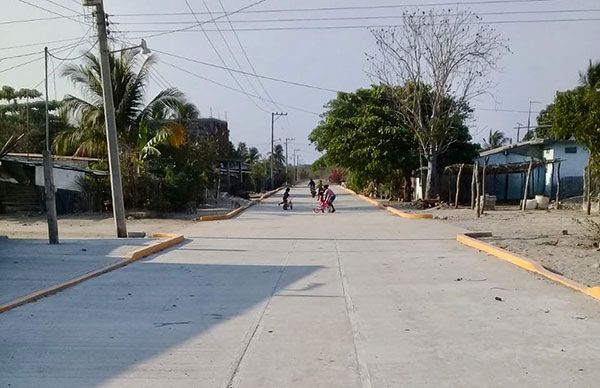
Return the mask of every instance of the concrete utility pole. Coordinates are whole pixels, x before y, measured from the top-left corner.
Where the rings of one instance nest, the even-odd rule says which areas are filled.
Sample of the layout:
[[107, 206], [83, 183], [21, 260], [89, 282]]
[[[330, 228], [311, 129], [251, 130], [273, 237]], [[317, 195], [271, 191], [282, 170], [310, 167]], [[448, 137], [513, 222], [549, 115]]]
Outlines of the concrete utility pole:
[[56, 206], [54, 182], [53, 181], [53, 169], [52, 158], [50, 150], [49, 112], [48, 103], [48, 49], [46, 46], [44, 51], [45, 59], [45, 149], [43, 152], [43, 162], [44, 182], [46, 201], [46, 207], [48, 227], [49, 241], [50, 244], [58, 244], [59, 242]]
[[288, 167], [288, 142], [290, 142], [296, 140], [295, 138], [285, 138], [285, 167], [286, 179], [287, 181]]
[[270, 166], [270, 180], [271, 188], [273, 188], [274, 184], [273, 171], [274, 149], [274, 124], [277, 118], [281, 117], [282, 116], [287, 116], [287, 113], [283, 112], [272, 112], [271, 115], [271, 145]]
[[293, 154], [294, 154], [295, 164], [295, 180], [294, 184], [296, 184], [298, 181], [298, 174], [299, 156], [300, 149], [294, 149]]
[[112, 205], [117, 233], [117, 237], [123, 238], [127, 237], [127, 232], [119, 157], [118, 140], [115, 115], [112, 84], [111, 72], [109, 60], [109, 52], [107, 40], [106, 19], [102, 0], [83, 0], [83, 6], [95, 6], [96, 10], [96, 20], [98, 32], [98, 39], [100, 55], [101, 75], [103, 86], [103, 91], [105, 120], [108, 148], [108, 156], [110, 173], [112, 197]]

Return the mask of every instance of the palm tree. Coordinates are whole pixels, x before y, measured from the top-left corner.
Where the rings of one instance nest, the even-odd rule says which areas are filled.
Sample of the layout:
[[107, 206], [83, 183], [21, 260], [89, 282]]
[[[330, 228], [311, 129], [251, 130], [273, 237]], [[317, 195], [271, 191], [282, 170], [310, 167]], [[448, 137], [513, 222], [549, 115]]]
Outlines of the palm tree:
[[[150, 155], [160, 154], [155, 146], [168, 141], [172, 146], [183, 142], [183, 130], [181, 125], [169, 125], [153, 130], [149, 124], [151, 120], [164, 119], [185, 104], [182, 93], [173, 87], [161, 91], [145, 105], [145, 92], [151, 66], [156, 62], [151, 55], [142, 60], [131, 51], [123, 51], [119, 54], [110, 54], [110, 60], [117, 131], [125, 151], [129, 150], [133, 157], [139, 161]], [[53, 149], [60, 154], [72, 154], [80, 156], [89, 156], [102, 157], [106, 155], [106, 141], [104, 131], [104, 112], [101, 75], [99, 58], [89, 52], [84, 57], [84, 64], [67, 66], [62, 73], [83, 90], [84, 98], [68, 95], [64, 98], [64, 104], [74, 121], [78, 124], [76, 128], [58, 133], [53, 142]]]
[[600, 61], [593, 63], [590, 59], [587, 70], [579, 73], [580, 77], [580, 85], [595, 88], [600, 87]]
[[498, 130], [494, 131], [490, 130], [489, 134], [487, 139], [483, 139], [483, 149], [488, 150], [500, 147], [506, 144], [510, 139], [506, 138], [503, 132]]
[[245, 161], [247, 163], [252, 165], [259, 162], [261, 159], [261, 155], [259, 151], [256, 147], [250, 147]]
[[[273, 160], [276, 165], [283, 166], [285, 162], [285, 156], [283, 148], [284, 147], [280, 144], [276, 144], [278, 145], [275, 145], [274, 151], [272, 155], [273, 156]], [[271, 155], [271, 153], [268, 154]]]

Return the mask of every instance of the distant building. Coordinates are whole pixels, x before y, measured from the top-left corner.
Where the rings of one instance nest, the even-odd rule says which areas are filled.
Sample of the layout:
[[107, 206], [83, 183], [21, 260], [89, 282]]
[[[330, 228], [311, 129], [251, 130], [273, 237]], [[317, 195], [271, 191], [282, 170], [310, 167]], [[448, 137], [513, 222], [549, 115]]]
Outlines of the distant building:
[[217, 149], [219, 155], [226, 155], [229, 151], [229, 135], [228, 122], [226, 121], [214, 118], [201, 118], [197, 119], [191, 120], [186, 123], [186, 132], [189, 138], [196, 138], [205, 139], [213, 142]]
[[[557, 184], [557, 170], [560, 162], [560, 194], [561, 198], [580, 195], [583, 193], [583, 180], [584, 168], [588, 164], [589, 154], [585, 147], [572, 141], [558, 141], [539, 139], [509, 145], [481, 152], [479, 160], [481, 166], [488, 157], [488, 166], [513, 165], [526, 163], [533, 159], [536, 163], [536, 167], [532, 171], [528, 196], [542, 194], [553, 197], [555, 196]], [[522, 199], [525, 176], [525, 173], [518, 173], [498, 174], [486, 177], [486, 193], [498, 196], [498, 200], [509, 201]]]

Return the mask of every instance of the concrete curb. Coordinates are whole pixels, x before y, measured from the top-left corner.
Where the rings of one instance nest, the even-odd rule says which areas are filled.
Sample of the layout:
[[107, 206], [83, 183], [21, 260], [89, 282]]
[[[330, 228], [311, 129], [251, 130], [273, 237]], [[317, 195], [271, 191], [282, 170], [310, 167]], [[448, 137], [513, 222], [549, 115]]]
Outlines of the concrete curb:
[[348, 192], [373, 205], [383, 209], [395, 215], [408, 219], [432, 219], [433, 215], [429, 213], [412, 213], [399, 210], [389, 206], [385, 206], [373, 199], [357, 193], [347, 188], [343, 188]]
[[544, 276], [548, 279], [561, 284], [572, 289], [583, 293], [600, 301], [600, 287], [588, 287], [568, 278], [549, 271], [540, 264], [530, 259], [524, 258], [500, 248], [479, 240], [475, 237], [489, 236], [491, 234], [479, 234], [475, 233], [471, 234], [459, 234], [456, 240], [462, 244], [486, 253], [513, 264], [528, 271]]
[[227, 220], [235, 217], [252, 206], [263, 201], [265, 199], [269, 198], [269, 197], [283, 189], [281, 186], [280, 188], [267, 192], [261, 196], [258, 200], [253, 200], [246, 205], [242, 206], [231, 211], [225, 214], [221, 214], [202, 216], [197, 219], [197, 221], [214, 221]]
[[410, 219], [432, 219], [433, 215], [429, 213], [412, 213], [401, 211], [395, 208], [389, 206], [384, 208], [389, 212], [399, 216], [403, 218]]
[[85, 281], [126, 266], [140, 259], [178, 244], [184, 240], [184, 236], [182, 235], [163, 233], [157, 233], [152, 235], [153, 238], [161, 238], [159, 242], [127, 253], [123, 258], [124, 260], [101, 268], [77, 277], [18, 298], [0, 306], [0, 314], [17, 307], [40, 299], [59, 292], [77, 285]]

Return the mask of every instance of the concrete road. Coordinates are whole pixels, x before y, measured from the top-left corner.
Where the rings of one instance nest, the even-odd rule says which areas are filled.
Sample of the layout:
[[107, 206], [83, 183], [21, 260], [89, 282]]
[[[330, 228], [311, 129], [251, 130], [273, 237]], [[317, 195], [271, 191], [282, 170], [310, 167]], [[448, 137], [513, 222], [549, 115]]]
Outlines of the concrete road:
[[336, 214], [313, 214], [307, 188], [293, 191], [295, 206], [290, 213], [276, 207], [277, 197], [229, 221], [196, 224], [183, 232], [189, 240], [178, 248], [92, 280], [64, 292], [0, 315], [0, 386], [23, 387], [375, 387], [596, 387], [600, 379], [600, 305], [597, 301], [458, 244], [453, 238], [459, 230], [435, 220], [403, 220], [339, 191]]

